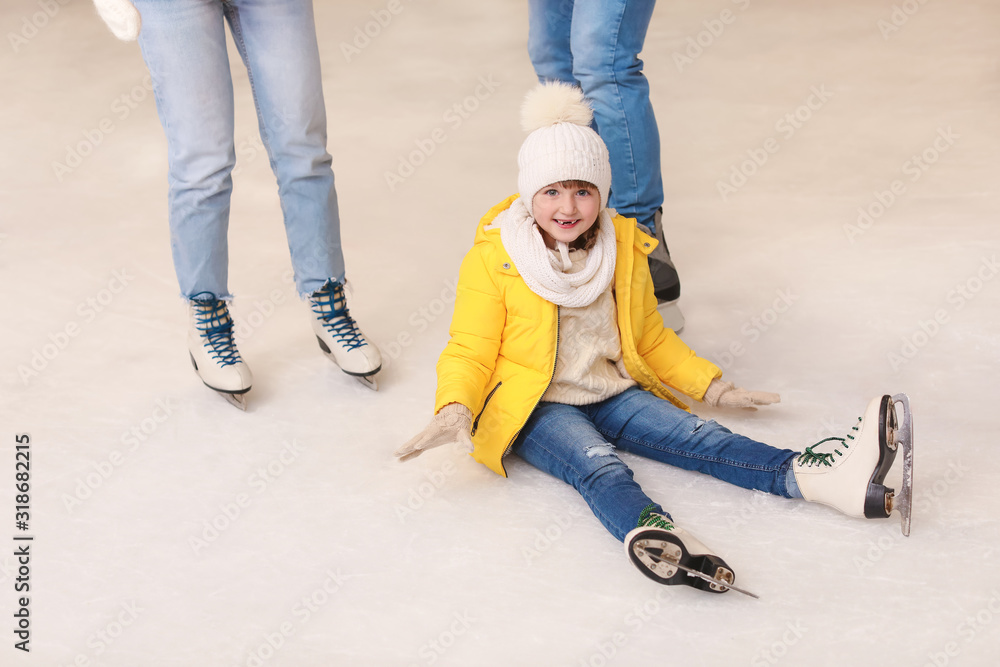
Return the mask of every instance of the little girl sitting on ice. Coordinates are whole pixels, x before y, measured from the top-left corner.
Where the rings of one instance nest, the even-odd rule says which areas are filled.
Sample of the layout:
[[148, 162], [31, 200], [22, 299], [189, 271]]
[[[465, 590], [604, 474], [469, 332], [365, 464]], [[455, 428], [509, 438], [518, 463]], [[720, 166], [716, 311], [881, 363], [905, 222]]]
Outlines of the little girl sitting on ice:
[[[846, 438], [830, 438], [799, 453], [762, 444], [694, 416], [663, 385], [713, 406], [748, 407], [778, 402], [778, 395], [741, 389], [721, 380], [721, 369], [698, 356], [661, 323], [646, 258], [657, 242], [606, 206], [611, 179], [607, 148], [590, 126], [592, 114], [579, 89], [565, 84], [545, 84], [530, 93], [522, 109], [523, 125], [530, 133], [519, 151], [519, 193], [494, 206], [480, 221], [473, 247], [462, 262], [449, 341], [437, 364], [438, 381], [434, 418], [424, 430], [394, 453], [403, 460], [448, 442], [464, 445], [476, 460], [505, 477], [504, 457], [511, 453], [576, 487], [603, 525], [624, 544], [633, 563], [646, 575], [664, 584], [686, 584], [706, 591], [726, 592], [736, 580], [731, 567], [682, 528], [634, 482], [632, 471], [616, 456], [616, 449], [713, 476], [745, 488], [828, 504], [853, 517], [885, 518], [893, 508], [894, 493], [882, 484], [896, 454], [897, 417], [893, 401], [904, 403], [904, 443], [909, 463], [909, 412], [904, 395], [876, 397]], [[909, 531], [909, 474], [904, 474], [904, 490], [896, 501]]]

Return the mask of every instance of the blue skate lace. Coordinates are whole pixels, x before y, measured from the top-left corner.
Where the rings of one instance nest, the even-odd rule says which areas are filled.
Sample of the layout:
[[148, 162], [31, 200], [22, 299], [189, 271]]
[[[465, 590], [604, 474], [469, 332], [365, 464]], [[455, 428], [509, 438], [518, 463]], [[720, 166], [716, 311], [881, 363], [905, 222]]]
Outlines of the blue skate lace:
[[[846, 442], [854, 439], [853, 435], [847, 434], [846, 438], [834, 437], [826, 438], [805, 449], [805, 451], [799, 456], [797, 460], [800, 465], [806, 466], [819, 465], [832, 466], [835, 456], [844, 456], [843, 452], [835, 446], [832, 452], [815, 452], [814, 448], [826, 442], [833, 441], [839, 441], [845, 450], [850, 448], [850, 443]], [[857, 432], [860, 426], [854, 425], [851, 430]], [[858, 423], [862, 421], [862, 417], [858, 417]]]
[[350, 317], [342, 284], [336, 281], [328, 280], [320, 289], [313, 293], [310, 300], [312, 309], [324, 328], [346, 347], [351, 350], [367, 345], [367, 341], [363, 337], [354, 320]]
[[201, 334], [208, 342], [212, 351], [211, 355], [215, 361], [224, 366], [232, 365], [239, 363], [241, 359], [232, 336], [233, 323], [224, 301], [218, 299], [211, 292], [201, 292], [191, 297], [191, 302], [196, 310], [195, 314], [197, 327]]

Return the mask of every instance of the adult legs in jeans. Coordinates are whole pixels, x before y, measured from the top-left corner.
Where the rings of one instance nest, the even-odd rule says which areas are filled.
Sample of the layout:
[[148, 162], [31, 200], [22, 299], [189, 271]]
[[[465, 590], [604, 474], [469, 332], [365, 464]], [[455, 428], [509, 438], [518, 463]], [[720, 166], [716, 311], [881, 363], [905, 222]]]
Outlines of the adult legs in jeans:
[[276, 175], [298, 293], [306, 295], [320, 288], [330, 278], [342, 281], [344, 273], [336, 195], [330, 157], [326, 150], [326, 121], [311, 1], [307, 0], [192, 0], [135, 0], [143, 20], [139, 42], [151, 74], [159, 115], [167, 136], [169, 168], [169, 209], [172, 252], [182, 294], [188, 298], [205, 291], [223, 299], [229, 297], [227, 236], [232, 186], [231, 172], [235, 163], [233, 89], [224, 31], [226, 20], [249, 73], [262, 137]]
[[787, 497], [792, 496], [786, 485], [789, 466], [796, 453], [790, 450], [780, 450], [736, 434], [713, 422], [706, 422], [641, 389], [632, 388], [621, 394], [594, 405], [574, 406], [543, 402], [536, 408], [515, 443], [513, 451], [536, 467], [575, 486], [601, 521], [620, 540], [635, 526], [643, 509], [653, 504], [652, 511], [662, 512], [661, 508], [650, 500], [633, 479], [632, 472], [615, 454], [615, 448], [689, 470], [699, 471], [748, 489], [756, 489]]
[[612, 184], [609, 206], [651, 229], [655, 228], [655, 215], [663, 200], [658, 129], [649, 96], [648, 82], [642, 72], [642, 61], [637, 57], [642, 49], [654, 5], [652, 1], [616, 0], [530, 0], [528, 50], [539, 81], [561, 81], [580, 86], [594, 107], [595, 128], [608, 146], [612, 173]]
[[612, 182], [609, 205], [651, 231], [660, 243], [648, 259], [657, 300], [668, 305], [661, 313], [666, 326], [679, 331], [684, 325], [684, 318], [676, 304], [681, 292], [680, 279], [667, 249], [661, 222], [663, 195], [658, 128], [649, 97], [649, 86], [638, 55], [642, 49], [654, 6], [652, 0], [529, 0], [529, 54], [539, 80], [560, 81], [580, 86], [594, 107], [595, 128], [608, 147], [612, 174]]
[[171, 247], [182, 294], [192, 303], [188, 345], [196, 370], [206, 384], [232, 398], [248, 392], [253, 378], [234, 345], [232, 320], [223, 299], [229, 299], [227, 234], [235, 157], [233, 88], [225, 35], [226, 21], [249, 75], [261, 135], [277, 182], [297, 291], [310, 299], [313, 329], [322, 350], [349, 374], [374, 387], [369, 377], [382, 367], [378, 349], [369, 345], [348, 311], [342, 284], [344, 275], [337, 202], [330, 156], [326, 150], [326, 119], [312, 4], [311, 0], [135, 0], [143, 21], [139, 42], [151, 74], [158, 110], [168, 141]]

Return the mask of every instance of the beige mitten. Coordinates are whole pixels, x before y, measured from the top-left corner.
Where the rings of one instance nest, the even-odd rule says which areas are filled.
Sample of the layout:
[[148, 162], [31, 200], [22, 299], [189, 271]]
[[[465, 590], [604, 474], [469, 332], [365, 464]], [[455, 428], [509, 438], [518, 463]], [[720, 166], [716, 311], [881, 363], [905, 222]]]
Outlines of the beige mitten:
[[427, 427], [420, 433], [396, 450], [394, 454], [401, 462], [417, 456], [427, 449], [453, 443], [457, 444], [462, 451], [471, 453], [474, 449], [470, 434], [472, 422], [472, 413], [467, 407], [458, 403], [450, 403], [442, 408], [433, 418]]
[[717, 378], [712, 380], [703, 398], [703, 402], [713, 407], [741, 408], [755, 410], [757, 405], [766, 405], [780, 402], [780, 395], [773, 393], [747, 390], [735, 387], [731, 382], [724, 382]]
[[115, 36], [119, 39], [125, 41], [133, 41], [137, 39], [141, 28], [141, 18], [139, 12], [129, 0], [93, 0], [99, 14]]

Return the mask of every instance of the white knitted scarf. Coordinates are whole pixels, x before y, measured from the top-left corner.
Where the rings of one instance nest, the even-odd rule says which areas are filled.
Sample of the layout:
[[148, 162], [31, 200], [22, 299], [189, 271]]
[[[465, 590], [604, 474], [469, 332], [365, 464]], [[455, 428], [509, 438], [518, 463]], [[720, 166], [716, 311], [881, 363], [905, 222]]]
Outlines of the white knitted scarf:
[[564, 273], [570, 266], [568, 245], [557, 241], [557, 248], [562, 261], [558, 261], [546, 246], [540, 230], [519, 197], [507, 210], [500, 213], [491, 226], [500, 226], [502, 243], [528, 287], [541, 297], [560, 306], [575, 307], [588, 306], [611, 285], [614, 275], [617, 249], [614, 226], [607, 209], [602, 210], [598, 219], [599, 227], [596, 243], [588, 253], [585, 266], [576, 273]]

